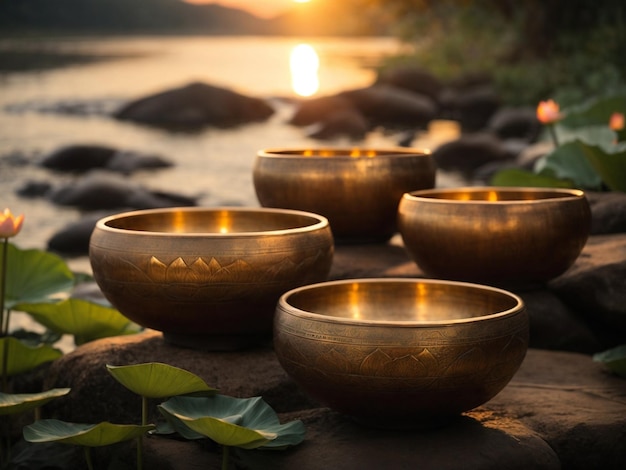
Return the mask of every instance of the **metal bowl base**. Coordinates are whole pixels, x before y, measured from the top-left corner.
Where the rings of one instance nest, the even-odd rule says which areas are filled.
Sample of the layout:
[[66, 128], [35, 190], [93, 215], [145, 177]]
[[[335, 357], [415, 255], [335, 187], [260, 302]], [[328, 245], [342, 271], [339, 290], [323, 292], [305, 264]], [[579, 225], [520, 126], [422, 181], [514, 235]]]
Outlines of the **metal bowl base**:
[[272, 340], [270, 335], [195, 335], [189, 334], [167, 333], [163, 332], [164, 341], [171, 345], [189, 349], [193, 349], [203, 351], [235, 351], [254, 348], [268, 343]]

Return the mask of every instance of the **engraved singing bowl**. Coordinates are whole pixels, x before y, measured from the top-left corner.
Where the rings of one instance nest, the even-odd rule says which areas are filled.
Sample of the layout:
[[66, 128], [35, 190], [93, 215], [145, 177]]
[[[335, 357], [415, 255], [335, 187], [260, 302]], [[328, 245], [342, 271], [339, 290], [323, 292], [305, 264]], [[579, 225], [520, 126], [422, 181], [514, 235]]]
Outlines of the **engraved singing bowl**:
[[262, 206], [302, 210], [320, 214], [328, 218], [337, 243], [368, 243], [385, 242], [397, 231], [396, 222], [398, 203], [405, 192], [434, 187], [436, 174], [434, 161], [428, 152], [404, 148], [374, 149], [355, 149], [330, 148], [326, 149], [271, 149], [258, 151], [253, 171], [253, 181], [257, 197]]
[[590, 207], [584, 193], [580, 190], [568, 189], [507, 187], [470, 187], [466, 188], [421, 190], [405, 194], [400, 203], [398, 213], [398, 225], [406, 250], [422, 271], [430, 277], [503, 285], [531, 284], [545, 282], [565, 272], [575, 261], [581, 252], [589, 236], [591, 221]]
[[445, 424], [458, 415], [488, 401], [504, 388], [519, 368], [528, 348], [528, 319], [523, 301], [511, 292], [488, 286], [452, 281], [386, 278], [330, 281], [297, 288], [280, 296], [274, 322], [274, 347], [280, 363], [291, 378], [313, 399], [368, 426], [390, 428], [426, 428]]
[[256, 208], [166, 208], [121, 213], [99, 220], [91, 236], [89, 254], [94, 277], [106, 298], [125, 316], [142, 326], [162, 331], [166, 340], [174, 344], [212, 350], [241, 348], [271, 337], [273, 316], [277, 300], [284, 291], [303, 285], [326, 280], [331, 265], [334, 248], [332, 235], [327, 219], [319, 215], [298, 211]]

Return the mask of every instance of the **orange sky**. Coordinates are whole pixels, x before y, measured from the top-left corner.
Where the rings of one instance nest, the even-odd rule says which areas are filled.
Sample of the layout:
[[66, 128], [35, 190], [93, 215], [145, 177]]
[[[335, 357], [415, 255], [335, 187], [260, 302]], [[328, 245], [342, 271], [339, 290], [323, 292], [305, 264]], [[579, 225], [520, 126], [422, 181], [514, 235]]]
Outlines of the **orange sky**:
[[239, 8], [250, 12], [260, 17], [269, 18], [283, 12], [290, 7], [297, 6], [296, 0], [182, 0], [188, 3], [218, 3], [224, 6]]

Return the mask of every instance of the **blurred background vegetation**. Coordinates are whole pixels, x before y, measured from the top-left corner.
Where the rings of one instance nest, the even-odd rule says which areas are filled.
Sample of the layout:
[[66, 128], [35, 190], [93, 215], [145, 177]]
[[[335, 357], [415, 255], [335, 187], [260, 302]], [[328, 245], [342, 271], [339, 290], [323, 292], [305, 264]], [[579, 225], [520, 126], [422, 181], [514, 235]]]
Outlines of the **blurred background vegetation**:
[[394, 63], [403, 62], [418, 64], [446, 81], [470, 74], [488, 74], [494, 81], [504, 101], [510, 105], [532, 104], [549, 97], [556, 100], [564, 106], [584, 102], [589, 96], [599, 96], [624, 91], [626, 72], [626, 2], [621, 0], [380, 0], [348, 0], [357, 5], [379, 8], [386, 15], [392, 32], [415, 46], [415, 54], [392, 59]]

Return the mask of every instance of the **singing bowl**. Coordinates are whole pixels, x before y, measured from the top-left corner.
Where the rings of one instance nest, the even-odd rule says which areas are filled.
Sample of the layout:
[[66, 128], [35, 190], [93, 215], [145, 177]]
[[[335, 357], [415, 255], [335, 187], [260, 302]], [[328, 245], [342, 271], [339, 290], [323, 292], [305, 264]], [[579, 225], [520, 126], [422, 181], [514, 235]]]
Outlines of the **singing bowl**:
[[385, 278], [332, 281], [297, 288], [284, 294], [278, 301], [274, 323], [274, 347], [280, 363], [291, 378], [313, 399], [368, 426], [388, 428], [426, 428], [445, 424], [459, 414], [483, 404], [500, 392], [518, 370], [528, 348], [528, 320], [523, 300], [510, 292], [489, 286], [451, 281]]
[[490, 187], [471, 187], [465, 188], [422, 190], [405, 194], [399, 204], [398, 215], [399, 228], [406, 250], [422, 271], [430, 277], [505, 285], [545, 282], [565, 272], [575, 261], [581, 252], [589, 236], [591, 220], [590, 208], [584, 192], [573, 189]]
[[398, 203], [405, 192], [434, 187], [436, 172], [434, 161], [428, 152], [405, 148], [375, 149], [330, 149], [271, 149], [258, 151], [253, 170], [253, 181], [257, 197], [261, 206], [303, 210], [320, 214], [328, 218], [336, 241], [340, 243], [386, 242], [397, 230], [396, 222]]
[[330, 269], [334, 248], [332, 235], [327, 219], [319, 215], [298, 211], [256, 208], [166, 208], [122, 213], [98, 220], [91, 237], [89, 255], [94, 278], [105, 296], [122, 314], [142, 326], [162, 331], [166, 340], [172, 343], [204, 349], [235, 349], [253, 344], [271, 335], [273, 316], [277, 300], [283, 292], [295, 287], [325, 280]]

